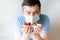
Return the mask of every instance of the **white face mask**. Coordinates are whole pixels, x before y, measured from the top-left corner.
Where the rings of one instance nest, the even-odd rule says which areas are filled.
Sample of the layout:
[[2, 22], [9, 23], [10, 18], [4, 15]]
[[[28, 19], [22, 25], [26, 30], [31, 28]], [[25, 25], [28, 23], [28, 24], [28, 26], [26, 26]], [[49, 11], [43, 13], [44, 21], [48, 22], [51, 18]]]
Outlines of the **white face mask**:
[[31, 22], [29, 23], [36, 22], [39, 20], [39, 15], [33, 16], [28, 16], [24, 15], [26, 23], [27, 22]]

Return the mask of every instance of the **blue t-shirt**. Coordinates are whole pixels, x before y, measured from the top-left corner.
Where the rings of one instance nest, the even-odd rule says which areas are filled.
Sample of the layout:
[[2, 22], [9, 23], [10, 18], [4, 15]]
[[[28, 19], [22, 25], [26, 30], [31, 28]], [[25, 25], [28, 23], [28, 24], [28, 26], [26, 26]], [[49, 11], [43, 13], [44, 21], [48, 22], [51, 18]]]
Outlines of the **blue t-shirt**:
[[[40, 19], [36, 22], [43, 25], [43, 28], [41, 32], [40, 33], [41, 35], [49, 33], [50, 28], [50, 24], [48, 16], [43, 14], [40, 14], [39, 18], [40, 16]], [[16, 23], [15, 26], [15, 30], [17, 31], [14, 31], [18, 34], [21, 34], [22, 36], [22, 30], [21, 32], [22, 25], [23, 25], [25, 21], [25, 17], [23, 16], [18, 16], [15, 23]], [[30, 40], [34, 40], [33, 39], [31, 35]]]

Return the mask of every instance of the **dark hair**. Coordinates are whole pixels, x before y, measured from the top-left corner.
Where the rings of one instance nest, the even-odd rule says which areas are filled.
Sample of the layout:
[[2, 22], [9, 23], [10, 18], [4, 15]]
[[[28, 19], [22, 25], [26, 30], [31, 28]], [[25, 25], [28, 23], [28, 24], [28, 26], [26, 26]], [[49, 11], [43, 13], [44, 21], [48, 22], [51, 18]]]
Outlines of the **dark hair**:
[[41, 4], [39, 0], [24, 0], [22, 4], [22, 8], [24, 5], [29, 6], [33, 6], [37, 4], [39, 7], [40, 9], [41, 5]]

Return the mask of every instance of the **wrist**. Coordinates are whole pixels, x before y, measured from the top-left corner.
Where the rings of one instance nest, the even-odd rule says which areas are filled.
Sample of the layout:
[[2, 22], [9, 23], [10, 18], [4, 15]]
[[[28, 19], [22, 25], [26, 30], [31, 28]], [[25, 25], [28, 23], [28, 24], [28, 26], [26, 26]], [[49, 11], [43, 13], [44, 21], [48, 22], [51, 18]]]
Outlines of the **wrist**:
[[22, 37], [23, 40], [27, 40], [28, 39], [29, 40], [30, 36], [29, 34], [23, 34]]
[[42, 39], [39, 33], [33, 33], [32, 36], [34, 40], [38, 40]]
[[40, 34], [38, 33], [33, 33], [30, 35], [34, 36], [38, 36]]

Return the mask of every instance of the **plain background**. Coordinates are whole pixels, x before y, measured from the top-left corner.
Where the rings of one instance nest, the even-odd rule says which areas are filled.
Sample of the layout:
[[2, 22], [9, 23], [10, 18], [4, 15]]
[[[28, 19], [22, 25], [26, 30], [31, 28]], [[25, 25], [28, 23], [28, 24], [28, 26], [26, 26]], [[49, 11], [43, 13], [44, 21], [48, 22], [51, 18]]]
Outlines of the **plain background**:
[[[18, 15], [22, 15], [23, 14], [21, 4], [23, 0], [0, 0], [0, 40], [13, 40], [14, 39], [13, 34], [13, 33], [12, 29], [13, 31], [12, 26], [12, 22], [13, 18], [14, 18]], [[60, 40], [60, 0], [40, 0], [42, 5], [41, 9], [41, 13], [44, 14], [48, 15], [50, 19], [50, 20], [51, 28], [50, 26], [51, 30], [49, 35], [50, 39], [51, 40]]]

